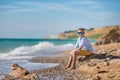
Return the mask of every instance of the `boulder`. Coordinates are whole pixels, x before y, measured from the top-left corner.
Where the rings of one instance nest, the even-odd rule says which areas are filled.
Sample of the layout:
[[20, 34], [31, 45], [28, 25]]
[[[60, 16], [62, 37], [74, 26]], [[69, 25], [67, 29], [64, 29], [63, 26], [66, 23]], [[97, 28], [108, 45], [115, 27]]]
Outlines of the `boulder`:
[[92, 67], [87, 64], [84, 64], [80, 66], [79, 69], [81, 71], [88, 72], [86, 73], [94, 74], [98, 73], [99, 69], [99, 67], [97, 66], [92, 66]]
[[30, 73], [25, 69], [17, 64], [12, 64], [11, 67], [10, 73], [7, 75], [12, 77], [7, 77], [4, 79], [2, 80], [11, 80], [9, 79], [14, 80], [18, 79], [23, 80], [35, 80], [33, 79], [37, 80], [35, 79], [39, 80], [39, 76], [35, 73]]
[[28, 73], [29, 75], [29, 72], [17, 64], [13, 64], [12, 63], [11, 68], [9, 75], [15, 78], [21, 78], [27, 75]]
[[94, 44], [98, 45], [111, 43], [115, 43], [120, 42], [120, 26], [118, 26], [116, 27], [111, 30], [106, 34], [99, 40]]
[[29, 74], [23, 77], [23, 79], [30, 79], [28, 80], [33, 79], [37, 79], [38, 77], [39, 76], [35, 73], [30, 73], [32, 74]]

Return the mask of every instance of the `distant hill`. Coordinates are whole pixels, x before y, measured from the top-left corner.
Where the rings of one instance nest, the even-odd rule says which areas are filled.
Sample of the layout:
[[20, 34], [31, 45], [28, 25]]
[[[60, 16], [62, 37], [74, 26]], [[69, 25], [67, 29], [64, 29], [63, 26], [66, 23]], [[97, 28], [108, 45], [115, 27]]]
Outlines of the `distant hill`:
[[[114, 28], [120, 25], [115, 25], [113, 26], [105, 26], [98, 28], [92, 28], [88, 30], [87, 29], [85, 35], [89, 38], [94, 39], [98, 39], [105, 35], [106, 34]], [[66, 31], [62, 33], [60, 33], [58, 34], [58, 38], [61, 39], [76, 39], [77, 37], [76, 32], [74, 31]]]

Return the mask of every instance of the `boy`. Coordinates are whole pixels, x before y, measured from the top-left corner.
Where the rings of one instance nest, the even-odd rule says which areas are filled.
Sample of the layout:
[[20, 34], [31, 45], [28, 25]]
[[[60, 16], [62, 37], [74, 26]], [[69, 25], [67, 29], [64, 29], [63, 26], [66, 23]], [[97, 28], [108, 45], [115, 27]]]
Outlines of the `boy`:
[[92, 54], [93, 50], [93, 49], [90, 43], [86, 37], [83, 35], [85, 35], [84, 28], [79, 28], [77, 31], [77, 35], [79, 36], [77, 40], [75, 48], [70, 52], [70, 55], [69, 60], [67, 66], [64, 67], [64, 69], [68, 69], [67, 68], [71, 69], [75, 69], [77, 67], [75, 67], [77, 56], [77, 55], [84, 56], [88, 56]]

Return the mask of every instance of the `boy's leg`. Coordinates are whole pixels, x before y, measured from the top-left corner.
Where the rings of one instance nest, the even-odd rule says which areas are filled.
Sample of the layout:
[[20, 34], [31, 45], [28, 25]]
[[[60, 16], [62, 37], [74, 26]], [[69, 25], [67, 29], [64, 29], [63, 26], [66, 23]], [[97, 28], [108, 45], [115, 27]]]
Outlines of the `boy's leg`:
[[75, 69], [76, 59], [77, 59], [77, 55], [83, 56], [87, 56], [92, 54], [92, 53], [86, 50], [76, 50], [76, 49], [72, 51], [72, 57], [73, 55], [72, 63], [70, 69]]
[[69, 60], [67, 64], [64, 68], [65, 69], [69, 68], [71, 65], [73, 59], [72, 52], [71, 50]]
[[75, 65], [76, 64], [77, 54], [81, 51], [79, 50], [74, 49], [72, 52], [72, 54], [71, 54], [73, 58], [72, 59], [71, 67], [68, 69], [75, 69], [76, 68]]
[[70, 55], [69, 60], [67, 64], [64, 68], [65, 69], [66, 69], [70, 67], [72, 62], [72, 57], [73, 59], [72, 55]]

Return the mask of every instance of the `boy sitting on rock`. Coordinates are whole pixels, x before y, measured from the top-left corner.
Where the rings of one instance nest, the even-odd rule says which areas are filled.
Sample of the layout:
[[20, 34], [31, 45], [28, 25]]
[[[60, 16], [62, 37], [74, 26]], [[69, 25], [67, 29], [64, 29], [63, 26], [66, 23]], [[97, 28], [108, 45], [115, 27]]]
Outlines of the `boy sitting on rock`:
[[77, 40], [75, 48], [70, 52], [70, 55], [68, 63], [64, 68], [65, 69], [69, 68], [70, 69], [75, 69], [76, 68], [75, 63], [76, 65], [76, 60], [78, 55], [83, 56], [88, 56], [92, 54], [93, 50], [93, 49], [90, 43], [86, 37], [83, 35], [85, 35], [84, 28], [79, 28], [77, 31], [77, 35], [79, 36]]

